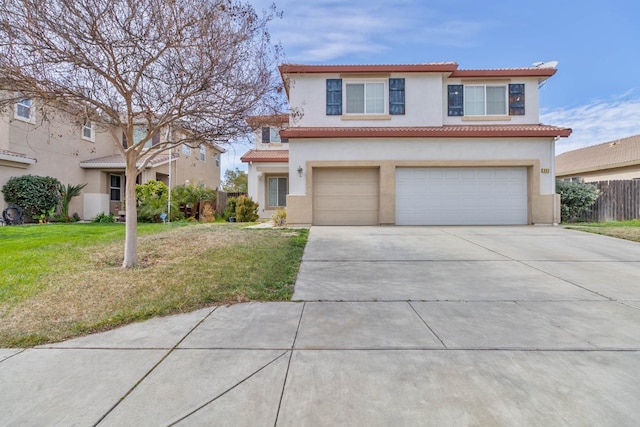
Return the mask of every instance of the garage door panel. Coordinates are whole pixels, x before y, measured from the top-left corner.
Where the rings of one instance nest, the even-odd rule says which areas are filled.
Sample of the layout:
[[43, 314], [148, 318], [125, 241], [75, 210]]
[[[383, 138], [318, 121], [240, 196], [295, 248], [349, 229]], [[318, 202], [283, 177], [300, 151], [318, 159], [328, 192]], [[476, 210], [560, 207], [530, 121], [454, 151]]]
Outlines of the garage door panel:
[[396, 225], [468, 225], [523, 224], [528, 223], [527, 168], [519, 167], [511, 168], [400, 168], [396, 170]]
[[314, 169], [313, 175], [314, 179], [313, 206], [313, 224], [318, 225], [377, 225], [379, 204], [378, 195], [378, 169], [321, 169]]

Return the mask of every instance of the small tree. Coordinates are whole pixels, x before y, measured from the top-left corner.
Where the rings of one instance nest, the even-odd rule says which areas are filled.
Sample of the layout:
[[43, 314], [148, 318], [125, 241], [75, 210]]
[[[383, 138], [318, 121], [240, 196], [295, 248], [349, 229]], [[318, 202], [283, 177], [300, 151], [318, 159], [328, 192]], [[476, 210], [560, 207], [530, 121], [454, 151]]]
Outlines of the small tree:
[[58, 206], [60, 199], [60, 194], [58, 190], [60, 183], [56, 178], [31, 175], [25, 175], [18, 177], [13, 177], [9, 179], [2, 189], [5, 201], [10, 204], [14, 204], [20, 207], [24, 214], [33, 218]]
[[83, 184], [74, 186], [70, 184], [68, 184], [65, 186], [61, 184], [57, 187], [61, 197], [60, 201], [61, 213], [66, 219], [66, 223], [70, 221], [70, 218], [68, 214], [70, 202], [71, 202], [72, 198], [79, 196], [81, 194], [81, 190], [88, 184]]
[[248, 190], [248, 176], [246, 172], [242, 171], [237, 168], [233, 170], [229, 169], [225, 172], [224, 178], [223, 189], [226, 192], [246, 193]]
[[561, 216], [563, 222], [574, 222], [592, 206], [600, 195], [600, 191], [595, 185], [582, 182], [571, 182], [558, 180], [556, 184], [556, 191], [560, 194], [561, 200]]
[[9, 106], [24, 98], [35, 99], [39, 108], [52, 107], [70, 114], [75, 123], [93, 122], [98, 130], [111, 134], [114, 147], [125, 161], [125, 201], [127, 208], [123, 267], [133, 267], [137, 261], [137, 216], [135, 198], [135, 180], [151, 161], [163, 152], [184, 144], [195, 148], [203, 144], [227, 143], [248, 132], [246, 117], [280, 111], [284, 93], [276, 71], [281, 49], [271, 44], [267, 25], [277, 14], [274, 8], [259, 15], [250, 3], [239, 0], [91, 0], [1, 0], [0, 5], [0, 91], [4, 91], [0, 103]]
[[188, 205], [191, 205], [193, 212], [199, 212], [200, 204], [204, 201], [215, 201], [217, 197], [217, 190], [205, 186], [201, 181], [197, 184], [191, 183], [177, 186], [173, 188], [171, 195], [172, 195], [172, 201], [175, 200], [178, 205], [184, 206], [185, 211], [183, 212], [186, 216], [186, 210]]

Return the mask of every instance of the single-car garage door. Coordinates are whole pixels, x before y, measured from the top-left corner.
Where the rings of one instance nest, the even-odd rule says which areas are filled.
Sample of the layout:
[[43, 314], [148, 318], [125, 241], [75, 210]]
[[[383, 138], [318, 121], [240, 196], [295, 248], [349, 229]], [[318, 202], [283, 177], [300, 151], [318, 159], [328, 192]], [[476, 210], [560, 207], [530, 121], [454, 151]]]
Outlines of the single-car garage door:
[[352, 168], [346, 169], [313, 168], [313, 225], [378, 225], [378, 169]]
[[396, 168], [396, 225], [511, 225], [528, 223], [527, 169], [523, 167], [486, 168], [482, 167], [465, 167], [461, 168]]

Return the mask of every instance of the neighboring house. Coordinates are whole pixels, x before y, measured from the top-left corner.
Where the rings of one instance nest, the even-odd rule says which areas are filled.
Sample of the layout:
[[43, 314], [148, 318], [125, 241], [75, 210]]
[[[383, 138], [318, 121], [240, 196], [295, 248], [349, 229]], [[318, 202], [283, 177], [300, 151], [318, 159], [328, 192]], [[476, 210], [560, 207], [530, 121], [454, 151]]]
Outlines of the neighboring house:
[[[80, 196], [72, 199], [69, 212], [76, 212], [84, 219], [90, 219], [102, 211], [116, 214], [123, 209], [125, 164], [114, 143], [112, 133], [105, 130], [100, 130], [92, 123], [83, 124], [59, 111], [49, 110], [45, 116], [34, 101], [26, 99], [16, 104], [14, 109], [0, 115], [0, 188], [13, 176], [29, 175], [51, 176], [56, 178], [63, 184], [77, 185], [87, 183]], [[220, 186], [220, 153], [224, 150], [207, 146], [194, 149], [184, 146], [172, 150], [171, 169], [171, 186], [184, 184], [186, 180], [193, 182], [202, 182], [209, 187], [216, 188]], [[169, 152], [158, 155], [136, 179], [140, 184], [150, 180], [169, 181]], [[0, 211], [7, 205], [0, 192]], [[151, 144], [160, 142], [160, 138], [154, 138]]]
[[567, 180], [582, 180], [586, 182], [592, 182], [614, 180], [627, 180], [640, 179], [640, 135], [620, 139], [563, 153], [556, 157], [556, 178]]
[[241, 157], [241, 161], [248, 163], [248, 195], [255, 201], [259, 203], [259, 214], [261, 218], [269, 218], [277, 209], [286, 207], [286, 200], [288, 192], [289, 172], [288, 157], [289, 153], [288, 140], [280, 137], [280, 131], [288, 126], [289, 120], [289, 115], [275, 115], [271, 116], [257, 116], [249, 118], [248, 122], [253, 130], [253, 148]]
[[[555, 139], [570, 136], [571, 129], [539, 124], [539, 86], [556, 73], [556, 69], [539, 67], [506, 69], [460, 70], [455, 62], [408, 65], [281, 65], [280, 70], [287, 92], [291, 114], [288, 126], [279, 135], [288, 140], [288, 156], [288, 164], [286, 208], [288, 224], [343, 225], [371, 225], [549, 224], [559, 222], [560, 199], [555, 190]], [[286, 157], [278, 158], [256, 149], [242, 158], [257, 163], [259, 158], [282, 169]], [[263, 178], [271, 173], [263, 170]], [[261, 184], [265, 191], [271, 187]]]

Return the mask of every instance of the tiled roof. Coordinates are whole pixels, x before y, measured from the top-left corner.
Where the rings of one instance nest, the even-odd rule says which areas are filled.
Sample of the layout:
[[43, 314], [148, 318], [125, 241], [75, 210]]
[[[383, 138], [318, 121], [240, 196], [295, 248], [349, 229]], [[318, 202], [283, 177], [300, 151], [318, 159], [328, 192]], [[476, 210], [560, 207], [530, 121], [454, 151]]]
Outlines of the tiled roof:
[[281, 74], [309, 73], [366, 73], [383, 72], [387, 73], [392, 72], [440, 72], [451, 73], [451, 77], [506, 77], [510, 76], [517, 77], [549, 77], [554, 75], [557, 69], [549, 67], [528, 67], [506, 68], [471, 70], [460, 70], [456, 62], [436, 62], [432, 63], [412, 64], [369, 64], [325, 65], [289, 64], [282, 64], [279, 68]]
[[601, 144], [566, 152], [556, 156], [556, 164], [555, 168], [557, 176], [561, 176], [577, 174], [587, 172], [626, 166], [640, 165], [640, 135], [633, 136]]
[[[83, 168], [98, 169], [124, 169], [126, 165], [123, 157], [119, 154], [113, 155], [80, 161], [80, 166]], [[152, 159], [146, 166], [149, 168], [161, 165], [169, 161], [169, 153], [161, 154]], [[180, 153], [172, 153], [172, 160], [180, 157]], [[142, 164], [143, 160], [137, 162], [138, 167]]]
[[31, 157], [26, 156], [25, 154], [14, 152], [7, 150], [0, 150], [0, 160], [7, 160], [19, 163], [31, 164], [36, 163], [36, 159]]
[[367, 137], [372, 138], [395, 137], [430, 137], [434, 138], [441, 137], [451, 138], [456, 137], [566, 137], [571, 134], [571, 129], [539, 124], [540, 125], [449, 125], [437, 127], [340, 127], [326, 128], [292, 127], [281, 131], [281, 136], [287, 138], [350, 138]]
[[241, 157], [241, 162], [288, 162], [289, 158], [289, 150], [250, 150]]
[[352, 72], [356, 73], [373, 72], [452, 72], [457, 69], [458, 64], [454, 62], [438, 62], [434, 63], [410, 64], [371, 64], [349, 65], [317, 65], [295, 64], [283, 64], [279, 67], [281, 74], [296, 73], [343, 73]]
[[251, 116], [246, 119], [247, 123], [253, 128], [257, 128], [264, 125], [269, 125], [280, 126], [283, 124], [289, 124], [289, 114], [274, 114], [276, 115], [271, 115]]

